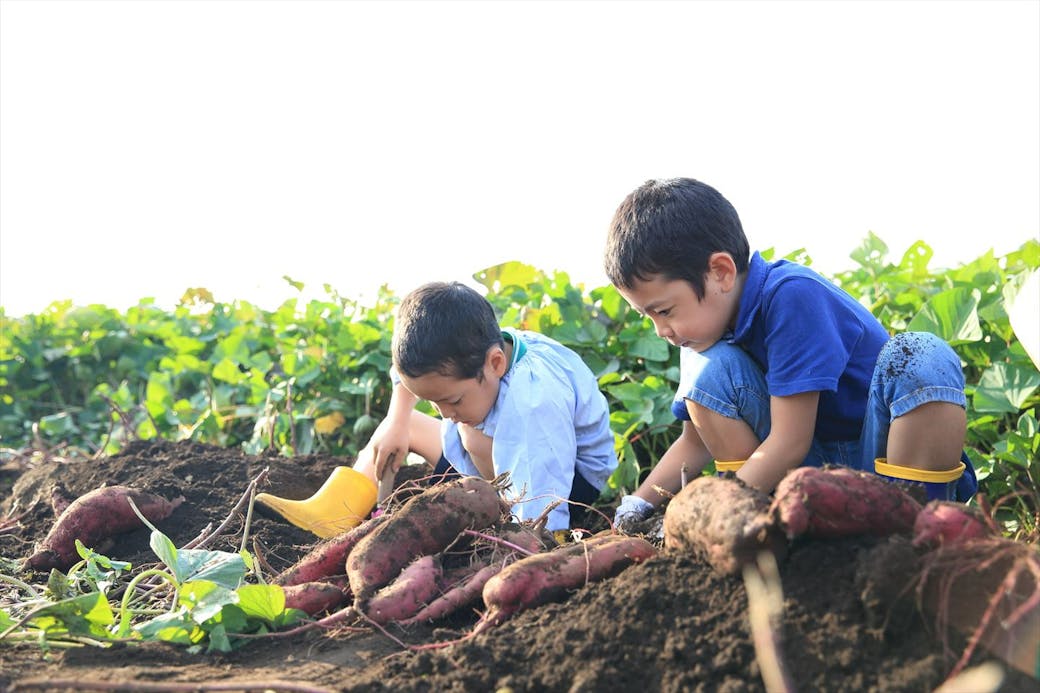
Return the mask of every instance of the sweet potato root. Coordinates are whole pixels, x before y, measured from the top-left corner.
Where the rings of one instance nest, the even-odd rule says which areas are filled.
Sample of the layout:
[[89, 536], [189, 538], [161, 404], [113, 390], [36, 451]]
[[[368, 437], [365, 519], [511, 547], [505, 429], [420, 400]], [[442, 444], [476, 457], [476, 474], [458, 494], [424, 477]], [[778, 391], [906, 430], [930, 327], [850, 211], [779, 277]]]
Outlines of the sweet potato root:
[[770, 511], [771, 518], [783, 529], [789, 539], [803, 535], [826, 538], [863, 534], [882, 536], [911, 532], [921, 505], [898, 486], [885, 481], [875, 474], [843, 467], [826, 468], [802, 467], [787, 474], [777, 486]]
[[345, 574], [346, 559], [350, 552], [358, 542], [386, 520], [388, 516], [380, 515], [336, 536], [321, 542], [289, 568], [278, 575], [273, 582], [284, 587], [310, 582], [318, 581], [325, 577]]
[[435, 556], [422, 556], [406, 567], [397, 578], [377, 592], [367, 603], [364, 613], [376, 623], [383, 624], [407, 619], [415, 615], [437, 592], [439, 580], [442, 574], [441, 561]]
[[482, 594], [487, 611], [474, 630], [476, 634], [502, 622], [520, 611], [564, 598], [570, 590], [614, 576], [629, 566], [646, 560], [656, 555], [657, 549], [643, 538], [606, 534], [518, 560], [491, 577], [484, 586]]
[[79, 539], [86, 546], [97, 550], [113, 536], [145, 527], [129, 503], [129, 498], [150, 522], [158, 522], [167, 518], [184, 501], [183, 497], [169, 500], [153, 494], [125, 486], [116, 485], [95, 489], [79, 497], [65, 508], [45, 538], [37, 547], [35, 553], [26, 559], [25, 566], [36, 570], [67, 569], [80, 559], [75, 548], [75, 540]]
[[786, 554], [786, 542], [782, 534], [768, 517], [770, 501], [767, 495], [734, 479], [706, 476], [701, 476], [688, 483], [669, 503], [665, 511], [663, 524], [665, 548], [696, 554], [705, 559], [718, 574], [738, 574], [744, 565], [754, 564], [758, 553], [764, 550], [771, 551], [779, 562]]
[[319, 581], [294, 584], [283, 588], [286, 608], [294, 608], [299, 609], [312, 616], [335, 610], [347, 600], [347, 596], [341, 588], [333, 584]]
[[466, 477], [438, 484], [411, 498], [370, 534], [360, 540], [347, 557], [346, 569], [357, 608], [366, 613], [365, 603], [375, 591], [397, 577], [404, 567], [420, 556], [438, 554], [454, 542], [465, 529], [485, 529], [498, 521], [504, 513], [503, 504], [495, 487], [485, 480], [475, 477]]
[[951, 545], [981, 538], [996, 536], [996, 532], [987, 522], [985, 517], [981, 511], [958, 502], [934, 500], [927, 503], [916, 516], [913, 527], [913, 545], [919, 547], [942, 545]]
[[934, 617], [937, 631], [943, 634], [950, 626], [968, 638], [968, 645], [950, 675], [957, 674], [967, 663], [979, 644], [1025, 674], [1035, 676], [1040, 668], [1040, 555], [1035, 544], [1012, 541], [1001, 536], [985, 536], [941, 546], [924, 553], [916, 595], [925, 612]]

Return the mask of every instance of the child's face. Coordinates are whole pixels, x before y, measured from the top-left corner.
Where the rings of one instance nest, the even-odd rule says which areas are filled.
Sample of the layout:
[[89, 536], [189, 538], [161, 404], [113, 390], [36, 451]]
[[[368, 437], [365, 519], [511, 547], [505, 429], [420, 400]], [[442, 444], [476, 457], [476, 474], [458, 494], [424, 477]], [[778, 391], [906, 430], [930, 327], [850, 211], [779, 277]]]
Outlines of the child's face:
[[[653, 322], [657, 335], [675, 346], [688, 347], [700, 352], [717, 343], [732, 326], [739, 304], [739, 283], [731, 260], [720, 265], [713, 262], [705, 276], [705, 294], [702, 300], [698, 298], [692, 286], [686, 280], [667, 280], [658, 275], [646, 281], [637, 280], [631, 288], [618, 287], [618, 291], [633, 308]], [[718, 253], [726, 258], [728, 254]]]
[[483, 367], [483, 378], [459, 378], [434, 372], [415, 377], [400, 375], [402, 384], [417, 397], [429, 401], [437, 410], [442, 417], [460, 424], [472, 426], [482, 423], [497, 400], [500, 381], [508, 366], [508, 361], [502, 349], [496, 346], [490, 349]]

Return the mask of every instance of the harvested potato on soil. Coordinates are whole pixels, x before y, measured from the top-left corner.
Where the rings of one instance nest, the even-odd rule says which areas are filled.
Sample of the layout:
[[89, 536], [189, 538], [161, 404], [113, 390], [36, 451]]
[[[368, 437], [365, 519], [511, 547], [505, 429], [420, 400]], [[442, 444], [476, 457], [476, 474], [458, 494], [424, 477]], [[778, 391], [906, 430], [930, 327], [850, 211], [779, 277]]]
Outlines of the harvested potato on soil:
[[404, 620], [414, 616], [436, 595], [443, 568], [437, 556], [422, 556], [405, 568], [397, 578], [377, 592], [365, 605], [365, 613], [371, 620], [381, 624]]
[[331, 611], [342, 605], [348, 597], [341, 588], [336, 585], [325, 582], [315, 581], [301, 583], [283, 587], [286, 608], [294, 608], [299, 609], [312, 616]]
[[46, 537], [38, 546], [34, 554], [25, 560], [25, 566], [36, 570], [67, 569], [80, 560], [74, 544], [77, 538], [88, 548], [100, 550], [113, 536], [146, 527], [129, 503], [129, 498], [149, 521], [155, 523], [166, 519], [184, 501], [183, 497], [169, 500], [153, 494], [126, 486], [115, 485], [95, 489], [79, 497], [64, 509]]
[[782, 529], [789, 539], [803, 535], [828, 538], [861, 534], [880, 536], [911, 532], [921, 505], [898, 486], [887, 482], [875, 474], [844, 467], [819, 468], [813, 467], [801, 467], [788, 473], [777, 486], [770, 511], [771, 517]]
[[364, 605], [374, 592], [396, 578], [405, 567], [420, 556], [438, 554], [454, 542], [467, 529], [484, 529], [499, 521], [506, 509], [495, 487], [485, 480], [475, 477], [463, 478], [438, 484], [411, 498], [371, 533], [360, 540], [347, 557], [346, 570], [359, 610], [367, 611]]
[[574, 590], [587, 584], [615, 576], [629, 566], [646, 560], [657, 554], [657, 549], [643, 538], [605, 534], [524, 558], [508, 566], [489, 579], [484, 586], [482, 596], [488, 610], [473, 632], [479, 633], [506, 620], [514, 614], [527, 609], [564, 598], [569, 590]]
[[334, 537], [322, 541], [293, 565], [278, 575], [274, 580], [275, 584], [287, 586], [316, 581], [332, 575], [341, 575], [345, 573], [346, 559], [352, 549], [363, 538], [368, 535], [387, 519], [388, 515], [380, 515]]
[[488, 580], [502, 570], [504, 564], [498, 562], [482, 567], [475, 571], [470, 571], [453, 584], [446, 587], [439, 596], [435, 596], [429, 603], [408, 619], [401, 621], [402, 625], [407, 625], [427, 621], [432, 621], [443, 618], [465, 607], [478, 602], [481, 598], [483, 589]]
[[724, 575], [739, 573], [744, 565], [754, 563], [759, 552], [764, 550], [772, 552], [779, 562], [786, 554], [787, 544], [782, 534], [769, 518], [770, 499], [766, 494], [735, 479], [707, 476], [702, 476], [691, 481], [669, 502], [664, 515], [664, 548], [696, 554], [704, 558], [717, 573]]
[[998, 534], [995, 528], [990, 525], [981, 511], [961, 503], [950, 501], [933, 500], [927, 503], [915, 518], [913, 529], [913, 545], [919, 546], [951, 545], [981, 538], [993, 537]]

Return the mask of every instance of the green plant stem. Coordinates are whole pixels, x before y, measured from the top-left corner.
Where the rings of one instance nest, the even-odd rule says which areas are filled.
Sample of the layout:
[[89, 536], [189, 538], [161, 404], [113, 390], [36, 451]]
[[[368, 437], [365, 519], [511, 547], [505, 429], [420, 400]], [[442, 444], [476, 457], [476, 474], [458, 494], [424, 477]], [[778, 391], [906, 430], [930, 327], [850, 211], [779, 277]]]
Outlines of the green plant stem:
[[158, 569], [153, 569], [144, 571], [131, 580], [126, 589], [121, 600], [120, 613], [120, 621], [117, 633], [119, 637], [125, 637], [129, 632], [129, 623], [131, 614], [130, 605], [131, 600], [136, 587], [142, 580], [153, 575], [157, 576], [170, 583], [176, 591], [179, 586], [175, 579], [168, 572]]
[[3, 574], [0, 574], [0, 581], [9, 583], [18, 587], [29, 593], [33, 599], [40, 599], [41, 597], [40, 593], [30, 585], [14, 577]]

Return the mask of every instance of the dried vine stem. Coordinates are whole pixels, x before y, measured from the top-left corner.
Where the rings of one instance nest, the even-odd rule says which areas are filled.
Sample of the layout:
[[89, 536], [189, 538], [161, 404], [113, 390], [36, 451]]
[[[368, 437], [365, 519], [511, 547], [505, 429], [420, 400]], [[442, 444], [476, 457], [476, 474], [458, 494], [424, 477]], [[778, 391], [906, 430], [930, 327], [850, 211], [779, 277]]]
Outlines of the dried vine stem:
[[307, 684], [277, 680], [199, 682], [165, 682], [114, 680], [91, 681], [78, 678], [56, 679], [33, 678], [14, 682], [11, 691], [40, 689], [45, 690], [65, 689], [74, 690], [112, 691], [117, 688], [121, 691], [159, 693], [217, 691], [249, 691], [253, 690], [274, 691], [283, 691], [289, 693], [335, 693], [333, 689], [317, 687]]
[[[212, 541], [228, 526], [236, 514], [245, 506], [249, 504], [251, 510], [256, 488], [268, 478], [269, 468], [265, 467], [249, 484], [245, 492], [220, 525], [214, 530], [208, 534], [203, 533], [180, 548], [187, 549], [200, 548]], [[244, 530], [248, 533], [248, 527]]]

